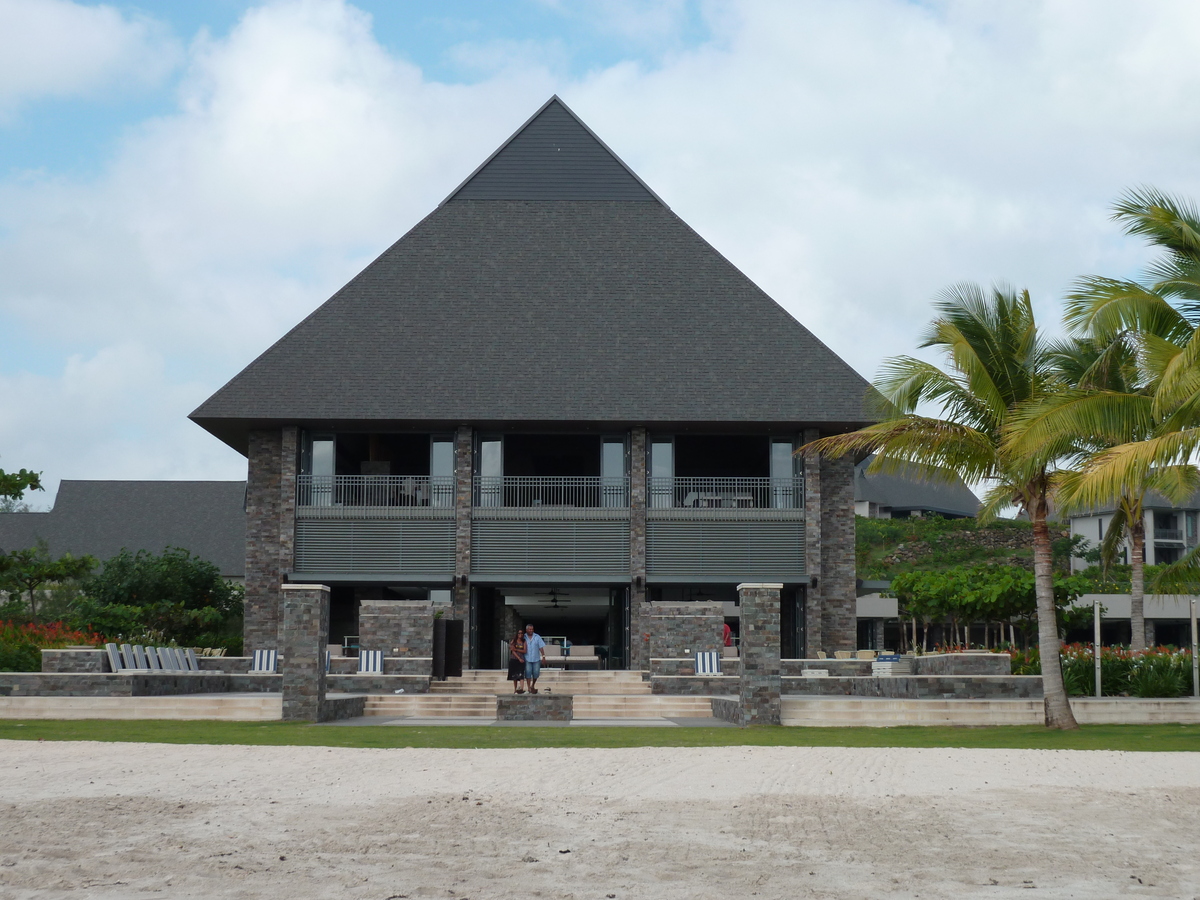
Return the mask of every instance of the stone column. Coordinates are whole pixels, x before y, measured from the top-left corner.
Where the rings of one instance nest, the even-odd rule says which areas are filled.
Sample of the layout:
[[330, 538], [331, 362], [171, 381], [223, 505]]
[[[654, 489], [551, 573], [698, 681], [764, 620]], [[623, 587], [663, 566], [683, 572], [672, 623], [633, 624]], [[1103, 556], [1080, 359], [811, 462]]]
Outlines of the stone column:
[[426, 601], [378, 600], [363, 600], [360, 605], [359, 622], [360, 647], [365, 650], [381, 650], [385, 657], [402, 658], [432, 658], [434, 608], [432, 603]]
[[328, 637], [329, 588], [323, 585], [307, 584], [284, 584], [281, 588], [283, 613], [279, 648], [283, 698], [283, 720], [322, 721], [325, 703], [325, 674], [324, 655]]
[[838, 459], [821, 459], [821, 580], [822, 616], [821, 620], [822, 648], [831, 653], [841, 650], [855, 650], [857, 645], [855, 533], [853, 483], [854, 463], [852, 457], [844, 456]]
[[[822, 618], [822, 514], [822, 493], [821, 460], [815, 453], [806, 453], [803, 458], [803, 470], [805, 509], [805, 528], [806, 572], [808, 576], [808, 584], [805, 596], [805, 642], [804, 655], [810, 658], [816, 657], [816, 652], [823, 649]], [[819, 438], [821, 434], [815, 429], [805, 429], [802, 439], [806, 444]]]
[[740, 649], [741, 653], [740, 700], [743, 725], [781, 725], [780, 595], [783, 584], [745, 583], [738, 585], [741, 619]]
[[249, 434], [246, 503], [246, 553], [244, 639], [244, 652], [248, 655], [258, 649], [277, 649], [280, 641], [280, 587], [294, 564], [296, 462], [297, 430], [294, 426], [281, 429], [252, 430]]
[[645, 637], [648, 621], [645, 616], [647, 561], [646, 534], [647, 480], [646, 458], [647, 450], [647, 433], [645, 427], [636, 427], [631, 430], [630, 453], [630, 566], [631, 583], [630, 598], [630, 641], [628, 667], [633, 670], [648, 669], [648, 642]]
[[473, 496], [473, 431], [469, 425], [461, 425], [457, 430], [455, 440], [455, 477], [456, 481], [455, 500], [455, 573], [452, 597], [452, 611], [453, 617], [464, 622], [463, 659], [463, 669], [469, 668], [470, 628], [472, 508]]

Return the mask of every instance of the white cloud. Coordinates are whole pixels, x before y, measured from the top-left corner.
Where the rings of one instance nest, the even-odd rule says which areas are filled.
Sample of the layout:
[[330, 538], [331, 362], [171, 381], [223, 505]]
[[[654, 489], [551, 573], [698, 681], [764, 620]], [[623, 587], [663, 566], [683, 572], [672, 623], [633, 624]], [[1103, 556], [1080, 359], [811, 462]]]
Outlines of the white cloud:
[[64, 0], [0, 0], [0, 115], [9, 112], [21, 103], [44, 97], [88, 96], [117, 84], [152, 84], [172, 68], [178, 57], [178, 47], [159, 25], [144, 17], [126, 18], [110, 6], [86, 6]]
[[[0, 407], [0, 452], [8, 465], [44, 467], [54, 477], [132, 477], [140, 473], [239, 477], [242, 460], [184, 419], [192, 408], [426, 214], [552, 92], [558, 92], [680, 215], [864, 374], [871, 375], [883, 355], [908, 351], [929, 315], [928, 299], [952, 281], [1004, 279], [1035, 291], [1046, 326], [1057, 319], [1057, 299], [1077, 274], [1132, 272], [1146, 253], [1107, 221], [1107, 206], [1121, 189], [1141, 182], [1200, 198], [1194, 150], [1200, 140], [1200, 118], [1191, 109], [1200, 84], [1200, 8], [1188, 3], [921, 4], [876, 0], [852, 4], [771, 2], [704, 7], [713, 42], [683, 51], [668, 37], [658, 65], [621, 63], [574, 82], [551, 75], [545, 42], [478, 45], [504, 54], [479, 61], [489, 74], [470, 86], [437, 84], [375, 42], [369, 16], [336, 0], [296, 0], [252, 9], [225, 39], [200, 39], [190, 48], [175, 114], [145, 122], [127, 136], [101, 177], [83, 183], [39, 176], [0, 185], [0, 314], [46, 339], [88, 349], [52, 379], [10, 372], [1, 388], [47, 398], [26, 408]], [[629, 26], [665, 34], [679, 9], [638, 6]]]

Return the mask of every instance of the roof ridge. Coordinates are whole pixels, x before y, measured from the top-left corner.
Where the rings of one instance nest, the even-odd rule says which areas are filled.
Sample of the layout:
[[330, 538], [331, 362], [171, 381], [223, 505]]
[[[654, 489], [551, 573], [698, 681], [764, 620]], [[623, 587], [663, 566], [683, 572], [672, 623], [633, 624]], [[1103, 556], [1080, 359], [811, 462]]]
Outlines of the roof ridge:
[[503, 152], [551, 107], [557, 105], [593, 140], [610, 156], [630, 178], [653, 199], [669, 210], [670, 208], [623, 159], [596, 134], [557, 94], [554, 94], [546, 101], [455, 188], [437, 205], [440, 207], [453, 200], [493, 163]]

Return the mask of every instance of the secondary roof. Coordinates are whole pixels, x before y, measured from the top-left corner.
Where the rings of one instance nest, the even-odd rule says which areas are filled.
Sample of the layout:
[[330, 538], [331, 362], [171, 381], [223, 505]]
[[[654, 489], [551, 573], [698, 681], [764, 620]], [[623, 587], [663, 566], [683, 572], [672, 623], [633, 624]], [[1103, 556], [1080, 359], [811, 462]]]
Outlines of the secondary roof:
[[191, 419], [244, 453], [248, 428], [294, 423], [383, 427], [406, 424], [500, 423], [691, 426], [816, 425], [832, 430], [863, 425], [866, 381], [683, 222], [555, 96], [442, 204], [337, 293], [192, 413]]

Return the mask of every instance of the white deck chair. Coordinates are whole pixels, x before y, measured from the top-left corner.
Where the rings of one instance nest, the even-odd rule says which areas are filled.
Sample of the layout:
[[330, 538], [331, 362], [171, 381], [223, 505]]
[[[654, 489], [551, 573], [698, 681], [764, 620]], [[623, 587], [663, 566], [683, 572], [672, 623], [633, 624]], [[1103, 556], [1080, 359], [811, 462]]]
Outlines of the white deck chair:
[[105, 644], [105, 649], [110, 668], [113, 673], [118, 672], [123, 667], [121, 661], [120, 652], [117, 644], [109, 642]]
[[129, 644], [120, 644], [120, 653], [123, 669], [136, 669], [137, 667], [134, 660], [132, 648]]
[[252, 666], [250, 671], [254, 673], [275, 673], [277, 662], [277, 651], [273, 649], [269, 650], [261, 649], [254, 651]]
[[716, 651], [702, 651], [695, 654], [695, 673], [698, 675], [721, 675], [720, 654]]
[[145, 651], [148, 667], [152, 671], [162, 671], [162, 664], [156, 650], [153, 646], [146, 646]]
[[185, 660], [181, 651], [177, 648], [166, 648], [172, 660], [174, 671], [187, 671], [187, 666]]
[[359, 657], [359, 666], [358, 670], [359, 674], [382, 674], [383, 670], [383, 652], [379, 650], [360, 650]]
[[330, 650], [325, 650], [325, 672], [328, 674], [331, 668], [331, 657], [332, 655]]
[[190, 671], [200, 671], [200, 668], [194, 649], [189, 647], [185, 649], [184, 654]]
[[159, 658], [162, 670], [169, 672], [177, 670], [173, 654], [169, 648], [164, 647], [155, 648]]
[[132, 649], [135, 668], [142, 670], [149, 670], [150, 666], [143, 648], [141, 645], [133, 645]]

